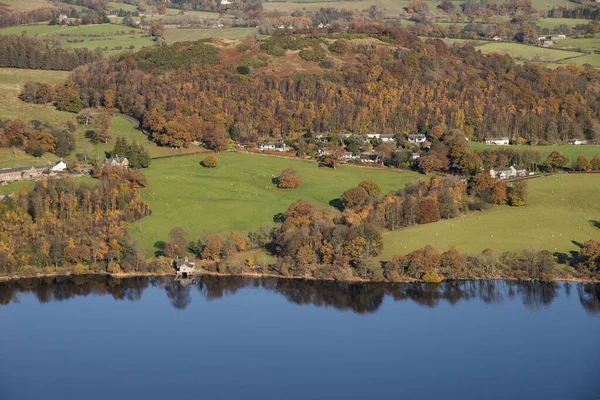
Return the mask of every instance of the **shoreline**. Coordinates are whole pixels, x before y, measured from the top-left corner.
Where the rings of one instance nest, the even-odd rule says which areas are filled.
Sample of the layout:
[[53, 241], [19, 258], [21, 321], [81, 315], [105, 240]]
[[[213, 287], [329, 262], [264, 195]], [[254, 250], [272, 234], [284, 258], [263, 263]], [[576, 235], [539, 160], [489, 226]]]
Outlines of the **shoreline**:
[[[407, 278], [396, 281], [373, 281], [360, 278], [354, 278], [346, 280], [337, 280], [333, 278], [320, 278], [296, 276], [286, 276], [273, 274], [249, 273], [234, 274], [206, 271], [197, 271], [199, 272], [189, 276], [194, 278], [205, 275], [209, 276], [232, 277], [261, 278], [296, 279], [319, 282], [339, 282], [365, 284], [375, 283], [392, 284], [399, 283], [403, 284], [410, 283], [428, 283], [420, 280]], [[175, 271], [158, 273], [152, 272], [136, 272], [112, 274], [107, 272], [91, 272], [83, 274], [75, 274], [66, 271], [49, 274], [40, 273], [24, 275], [8, 275], [0, 276], [0, 283], [14, 281], [29, 279], [39, 279], [57, 277], [100, 276], [104, 276], [121, 279], [123, 278], [177, 276]], [[505, 281], [534, 282], [539, 282], [543, 283], [552, 282], [561, 282], [588, 283], [599, 284], [600, 280], [577, 278], [572, 277], [568, 278], [559, 278], [546, 281], [540, 281], [533, 279], [521, 279], [501, 277], [496, 277], [463, 279], [444, 279], [439, 283], [454, 281], [492, 281], [501, 280]], [[430, 284], [440, 284], [438, 283], [429, 283]]]

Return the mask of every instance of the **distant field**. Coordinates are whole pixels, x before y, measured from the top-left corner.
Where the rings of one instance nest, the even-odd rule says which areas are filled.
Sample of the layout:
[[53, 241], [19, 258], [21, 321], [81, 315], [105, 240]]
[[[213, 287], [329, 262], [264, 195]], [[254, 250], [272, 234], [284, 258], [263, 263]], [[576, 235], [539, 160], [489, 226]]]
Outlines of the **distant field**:
[[244, 40], [250, 35], [257, 33], [256, 28], [223, 28], [221, 29], [166, 29], [164, 33], [164, 37], [169, 44], [182, 41], [191, 41], [210, 38], [220, 38]]
[[566, 174], [538, 179], [529, 182], [529, 204], [523, 207], [495, 206], [492, 210], [476, 213], [462, 218], [416, 226], [385, 234], [382, 260], [389, 260], [395, 254], [405, 254], [417, 248], [430, 244], [440, 251], [445, 251], [452, 245], [462, 252], [477, 253], [487, 248], [506, 250], [518, 250], [530, 246], [563, 253], [579, 250], [578, 246], [572, 242], [583, 243], [590, 239], [600, 240], [600, 229], [594, 226], [593, 221], [600, 220], [600, 200], [598, 196], [598, 188], [600, 184], [600, 174]]
[[500, 43], [487, 43], [476, 47], [486, 54], [492, 53], [507, 54], [511, 55], [514, 59], [523, 61], [544, 62], [555, 62], [567, 58], [580, 56], [585, 54], [577, 52], [552, 49], [513, 43], [502, 42]]
[[582, 19], [558, 18], [541, 18], [537, 20], [536, 19], [535, 23], [542, 28], [547, 28], [551, 30], [561, 25], [567, 25], [570, 29], [580, 24], [587, 24], [590, 20]]
[[575, 38], [573, 39], [567, 39], [556, 41], [552, 48], [570, 50], [589, 53], [596, 52], [600, 52], [600, 38]]
[[[139, 50], [145, 46], [155, 46], [155, 42], [147, 34], [145, 30], [113, 24], [87, 25], [78, 27], [64, 26], [52, 26], [45, 24], [36, 24], [0, 29], [0, 34], [6, 35], [10, 34], [21, 35], [24, 31], [28, 35], [36, 37], [43, 40], [55, 39], [60, 40], [61, 47], [66, 48], [87, 48], [91, 50], [98, 48], [103, 49], [105, 56], [121, 53], [126, 51]], [[135, 47], [129, 50], [130, 45]]]
[[558, 62], [557, 65], [580, 65], [582, 66], [588, 64], [596, 68], [600, 68], [600, 54], [589, 54], [591, 55], [586, 55], [572, 59], [567, 60]]
[[[529, 150], [535, 150], [540, 152], [543, 157], [547, 157], [552, 151], [558, 151], [562, 153], [572, 161], [576, 160], [580, 156], [585, 156], [590, 159], [596, 155], [600, 155], [600, 146], [596, 145], [581, 145], [577, 146], [573, 145], [563, 145], [541, 146], [517, 145], [511, 145], [508, 147], [512, 149]], [[488, 145], [478, 142], [471, 142], [469, 147], [473, 150], [479, 149], [480, 150], [498, 148], [498, 146], [492, 145]]]
[[25, 11], [32, 10], [40, 8], [53, 6], [50, 1], [42, 0], [3, 0], [0, 2], [12, 11]]
[[[362, 10], [367, 9], [374, 4], [380, 9], [386, 11], [387, 16], [398, 16], [405, 12], [403, 9], [408, 6], [409, 0], [364, 0], [362, 1], [353, 1], [309, 2], [268, 2], [263, 3], [263, 8], [267, 10], [276, 10], [290, 13], [298, 9], [317, 10], [320, 8], [334, 8], [354, 10]], [[435, 13], [437, 4], [432, 1], [426, 1], [431, 11]]]
[[[208, 232], [224, 233], [233, 230], [245, 231], [258, 229], [263, 223], [272, 221], [275, 214], [285, 211], [291, 203], [301, 198], [327, 208], [330, 201], [339, 198], [342, 193], [365, 179], [372, 179], [381, 185], [384, 192], [403, 187], [407, 182], [423, 177], [415, 173], [381, 169], [342, 166], [335, 170], [320, 168], [313, 162], [240, 153], [223, 153], [218, 155], [219, 165], [216, 169], [208, 169], [198, 165], [203, 156], [193, 156], [156, 160], [148, 170], [144, 171], [149, 183], [148, 188], [143, 191], [143, 196], [152, 209], [152, 215], [134, 224], [129, 230], [142, 243], [147, 254], [152, 254], [155, 241], [168, 240], [168, 233], [174, 226], [180, 226], [189, 231], [193, 240]], [[304, 183], [296, 190], [277, 189], [271, 180], [287, 167], [297, 168]]]

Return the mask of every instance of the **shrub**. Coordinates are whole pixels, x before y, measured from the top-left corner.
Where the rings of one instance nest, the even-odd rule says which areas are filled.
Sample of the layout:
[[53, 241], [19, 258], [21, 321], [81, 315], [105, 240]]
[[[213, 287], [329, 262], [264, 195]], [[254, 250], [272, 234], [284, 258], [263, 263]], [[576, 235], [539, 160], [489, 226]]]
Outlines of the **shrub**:
[[381, 189], [379, 185], [375, 182], [371, 180], [364, 180], [360, 182], [358, 186], [363, 188], [367, 192], [369, 196], [374, 196], [378, 195], [381, 191]]
[[88, 266], [81, 264], [77, 264], [73, 269], [73, 274], [78, 275], [80, 275], [85, 274], [89, 272], [89, 270]]
[[242, 75], [246, 75], [250, 74], [251, 70], [250, 66], [242, 65], [237, 67], [237, 72]]
[[241, 44], [235, 49], [239, 52], [242, 53], [248, 51], [250, 48], [251, 47], [245, 44]]
[[122, 272], [121, 268], [118, 263], [110, 262], [107, 268], [107, 272], [110, 274], [118, 274]]
[[213, 168], [217, 167], [218, 163], [218, 161], [215, 155], [211, 154], [205, 157], [201, 163], [201, 165], [207, 168]]
[[587, 157], [583, 156], [579, 156], [575, 162], [573, 163], [572, 168], [575, 171], [584, 171], [586, 172], [592, 170], [592, 165]]
[[423, 275], [422, 279], [424, 282], [431, 283], [440, 283], [441, 281], [441, 279], [438, 274], [434, 271], [428, 271]]

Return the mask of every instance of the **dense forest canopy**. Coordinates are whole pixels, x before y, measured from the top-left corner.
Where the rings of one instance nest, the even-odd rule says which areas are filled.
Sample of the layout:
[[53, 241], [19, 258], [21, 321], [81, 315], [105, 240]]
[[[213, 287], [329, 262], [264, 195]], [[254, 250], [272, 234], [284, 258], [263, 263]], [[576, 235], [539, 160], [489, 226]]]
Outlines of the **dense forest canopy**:
[[[236, 140], [241, 141], [272, 137], [293, 137], [308, 131], [319, 133], [350, 132], [361, 134], [372, 132], [403, 134], [418, 132], [428, 134], [431, 128], [439, 125], [448, 130], [459, 128], [469, 137], [480, 139], [490, 136], [505, 136], [532, 143], [557, 143], [573, 137], [597, 138], [600, 134], [600, 73], [592, 68], [573, 67], [549, 69], [536, 65], [518, 65], [508, 56], [481, 54], [472, 47], [450, 48], [437, 39], [424, 41], [402, 29], [354, 25], [354, 31], [386, 40], [379, 45], [359, 45], [350, 53], [347, 39], [329, 39], [305, 50], [305, 58], [323, 73], [306, 73], [259, 70], [243, 76], [232, 66], [222, 62], [213, 66], [180, 47], [179, 59], [190, 53], [187, 66], [178, 61], [173, 70], [165, 71], [164, 63], [152, 61], [157, 51], [168, 55], [169, 49], [147, 49], [142, 58], [138, 55], [94, 63], [75, 70], [67, 84], [78, 92], [85, 106], [114, 108], [140, 119], [159, 144], [180, 147], [218, 132], [233, 132]], [[312, 61], [322, 50], [340, 66], [332, 69], [319, 69], [318, 60]], [[283, 40], [277, 37], [267, 40], [262, 47], [269, 51], [269, 41], [276, 40], [280, 48], [296, 36]]]

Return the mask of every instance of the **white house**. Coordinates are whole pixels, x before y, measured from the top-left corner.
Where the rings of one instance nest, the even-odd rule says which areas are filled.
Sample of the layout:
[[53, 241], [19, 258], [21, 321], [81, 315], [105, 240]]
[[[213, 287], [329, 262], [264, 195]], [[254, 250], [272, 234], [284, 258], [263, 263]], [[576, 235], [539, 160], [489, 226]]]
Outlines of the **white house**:
[[190, 260], [186, 257], [182, 260], [178, 258], [175, 262], [176, 271], [177, 275], [190, 275], [194, 273], [195, 271], [195, 262], [194, 260]]
[[266, 143], [259, 144], [258, 149], [262, 151], [277, 151], [284, 152], [288, 150], [288, 148], [284, 142], [266, 142]]
[[567, 141], [568, 146], [569, 145], [578, 145], [587, 144], [587, 140], [581, 139], [571, 139]]
[[514, 165], [508, 168], [498, 168], [494, 169], [494, 168], [490, 169], [490, 177], [498, 179], [507, 179], [515, 177], [520, 177], [527, 176], [527, 169], [519, 165]]
[[510, 142], [508, 137], [503, 137], [499, 138], [486, 138], [485, 140], [485, 144], [504, 145], [509, 145]]
[[63, 171], [67, 169], [67, 165], [61, 158], [61, 160], [49, 169], [54, 172], [59, 172]]
[[426, 139], [425, 135], [421, 134], [411, 134], [409, 135], [408, 136], [408, 141], [411, 143], [417, 144], [421, 144], [425, 142], [426, 140]]
[[395, 142], [396, 140], [395, 135], [391, 134], [381, 134], [379, 138], [381, 141], [382, 142], [386, 143], [391, 142]]

